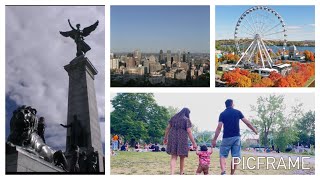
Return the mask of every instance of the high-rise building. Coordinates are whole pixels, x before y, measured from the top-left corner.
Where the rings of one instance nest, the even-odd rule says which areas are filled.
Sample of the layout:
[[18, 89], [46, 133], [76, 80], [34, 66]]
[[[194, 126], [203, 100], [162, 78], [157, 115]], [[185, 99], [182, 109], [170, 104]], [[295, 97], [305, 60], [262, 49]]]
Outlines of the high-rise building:
[[167, 56], [166, 61], [170, 61], [171, 59], [171, 50], [167, 50], [167, 54], [166, 58]]
[[135, 61], [133, 57], [127, 57], [127, 62], [126, 66], [127, 68], [131, 68], [135, 67], [136, 62]]
[[186, 62], [186, 52], [183, 52], [183, 62]]
[[168, 67], [171, 67], [171, 50], [167, 50], [167, 56], [166, 63]]
[[147, 74], [151, 73], [150, 72], [150, 64], [148, 60], [146, 60], [143, 62], [144, 72]]
[[119, 69], [120, 59], [116, 58], [112, 59], [111, 60], [111, 69]]
[[133, 53], [133, 57], [137, 65], [138, 65], [142, 62], [141, 61], [142, 56], [140, 51], [139, 50], [135, 50]]
[[159, 62], [162, 63], [163, 63], [164, 59], [164, 57], [163, 50], [160, 50], [159, 57]]
[[150, 62], [156, 62], [156, 57], [154, 55], [150, 55], [152, 56], [148, 56], [150, 57], [148, 58]]
[[189, 64], [190, 60], [190, 51], [189, 53], [188, 51], [187, 56], [186, 62], [188, 62]]

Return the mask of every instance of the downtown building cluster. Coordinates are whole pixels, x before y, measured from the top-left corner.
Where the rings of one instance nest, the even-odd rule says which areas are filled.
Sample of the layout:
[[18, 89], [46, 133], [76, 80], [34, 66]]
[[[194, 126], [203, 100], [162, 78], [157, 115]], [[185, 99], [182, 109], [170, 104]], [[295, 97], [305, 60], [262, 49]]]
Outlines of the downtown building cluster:
[[111, 53], [110, 62], [111, 75], [112, 81], [115, 81], [125, 83], [131, 80], [144, 81], [153, 85], [159, 84], [163, 84], [170, 85], [174, 83], [179, 80], [182, 81], [191, 81], [196, 79], [200, 76], [210, 72], [209, 59], [209, 54], [205, 54], [201, 53], [197, 54], [191, 54], [190, 52], [180, 51], [173, 53], [168, 49], [166, 53], [162, 50], [158, 53], [148, 53], [142, 54], [142, 51], [136, 50], [132, 53], [119, 53], [117, 54]]

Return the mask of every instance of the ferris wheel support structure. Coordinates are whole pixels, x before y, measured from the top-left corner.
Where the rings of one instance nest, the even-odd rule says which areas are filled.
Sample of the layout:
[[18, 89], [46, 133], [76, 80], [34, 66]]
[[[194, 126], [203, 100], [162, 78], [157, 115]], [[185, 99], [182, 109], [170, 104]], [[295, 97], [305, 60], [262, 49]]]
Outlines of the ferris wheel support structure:
[[[241, 62], [244, 63], [248, 62], [250, 63], [254, 63], [265, 68], [267, 64], [271, 69], [274, 62], [272, 58], [271, 53], [273, 53], [273, 50], [278, 50], [283, 57], [285, 51], [287, 32], [285, 23], [281, 16], [274, 10], [268, 7], [264, 6], [255, 6], [245, 11], [239, 18], [235, 28], [234, 37], [237, 50], [240, 57], [236, 64], [237, 67]], [[282, 44], [282, 47], [280, 48], [274, 45], [275, 41], [277, 45]], [[260, 60], [260, 63], [255, 62], [256, 59]]]

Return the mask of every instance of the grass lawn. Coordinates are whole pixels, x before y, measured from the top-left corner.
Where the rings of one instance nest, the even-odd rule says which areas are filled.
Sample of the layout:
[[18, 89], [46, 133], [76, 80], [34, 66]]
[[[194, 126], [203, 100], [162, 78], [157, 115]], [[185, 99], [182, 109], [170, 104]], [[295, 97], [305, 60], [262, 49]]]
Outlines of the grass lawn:
[[[138, 175], [166, 175], [170, 174], [170, 155], [164, 152], [157, 152], [159, 153], [151, 152], [117, 152], [116, 151], [117, 155], [111, 157], [111, 174]], [[242, 164], [237, 170], [236, 174], [249, 175], [278, 175], [301, 174], [315, 174], [315, 167], [314, 163], [310, 163], [304, 167], [308, 167], [311, 170], [299, 170], [296, 168], [292, 168], [289, 170], [282, 167], [280, 169], [274, 170], [272, 168], [266, 169], [266, 165], [262, 165], [259, 170], [256, 169], [250, 170], [246, 168], [242, 170]], [[195, 152], [189, 152], [189, 157], [185, 161], [185, 175], [194, 175], [198, 165], [198, 158]], [[211, 163], [210, 167], [209, 174], [214, 175], [220, 175], [219, 154], [216, 149], [214, 153], [211, 157]], [[256, 165], [257, 167], [257, 162], [250, 161], [250, 166]], [[176, 169], [176, 173], [179, 174], [179, 160]], [[227, 174], [231, 173], [230, 172], [230, 167], [228, 164], [227, 169]], [[277, 167], [279, 158], [278, 160], [277, 158], [275, 165]], [[232, 161], [230, 157], [227, 164]], [[286, 163], [284, 163], [288, 166], [287, 160], [285, 159]], [[249, 155], [243, 155], [244, 158]]]
[[315, 76], [313, 76], [309, 78], [305, 84], [305, 87], [315, 87]]
[[224, 72], [222, 71], [216, 71], [216, 77], [221, 77], [222, 76]]

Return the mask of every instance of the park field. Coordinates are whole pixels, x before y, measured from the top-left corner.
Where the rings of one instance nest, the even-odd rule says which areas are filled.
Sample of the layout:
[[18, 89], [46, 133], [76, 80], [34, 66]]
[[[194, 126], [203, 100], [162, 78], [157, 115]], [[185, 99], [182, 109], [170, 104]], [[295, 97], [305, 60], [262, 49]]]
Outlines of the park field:
[[[170, 155], [164, 152], [116, 152], [117, 155], [111, 156], [111, 174], [114, 175], [170, 175]], [[284, 161], [287, 166], [286, 170], [285, 167], [281, 167], [275, 171], [272, 167], [267, 170], [265, 165], [260, 166], [260, 170], [256, 169], [250, 170], [246, 168], [242, 170], [242, 166], [239, 165], [236, 174], [243, 175], [304, 175], [302, 174], [311, 175], [315, 175], [315, 169], [314, 156], [309, 159], [304, 167], [311, 168], [308, 170], [303, 170], [295, 168], [288, 169], [288, 157], [290, 156], [296, 159], [297, 155], [291, 154], [281, 154], [274, 154], [276, 158], [275, 166], [277, 167], [280, 157], [283, 157]], [[198, 165], [198, 158], [195, 152], [190, 152], [188, 157], [185, 161], [185, 175], [194, 175]], [[211, 163], [209, 173], [211, 175], [220, 175], [219, 155], [218, 150], [216, 150], [211, 157]], [[266, 156], [273, 156], [272, 153], [263, 153], [259, 154], [251, 152], [243, 152], [243, 158], [249, 157]], [[179, 174], [179, 162], [178, 160], [176, 170], [176, 174]], [[250, 167], [256, 165], [257, 167], [257, 162], [250, 162]], [[231, 173], [230, 172], [230, 166], [227, 166], [227, 174]], [[227, 164], [231, 161], [230, 157]]]

